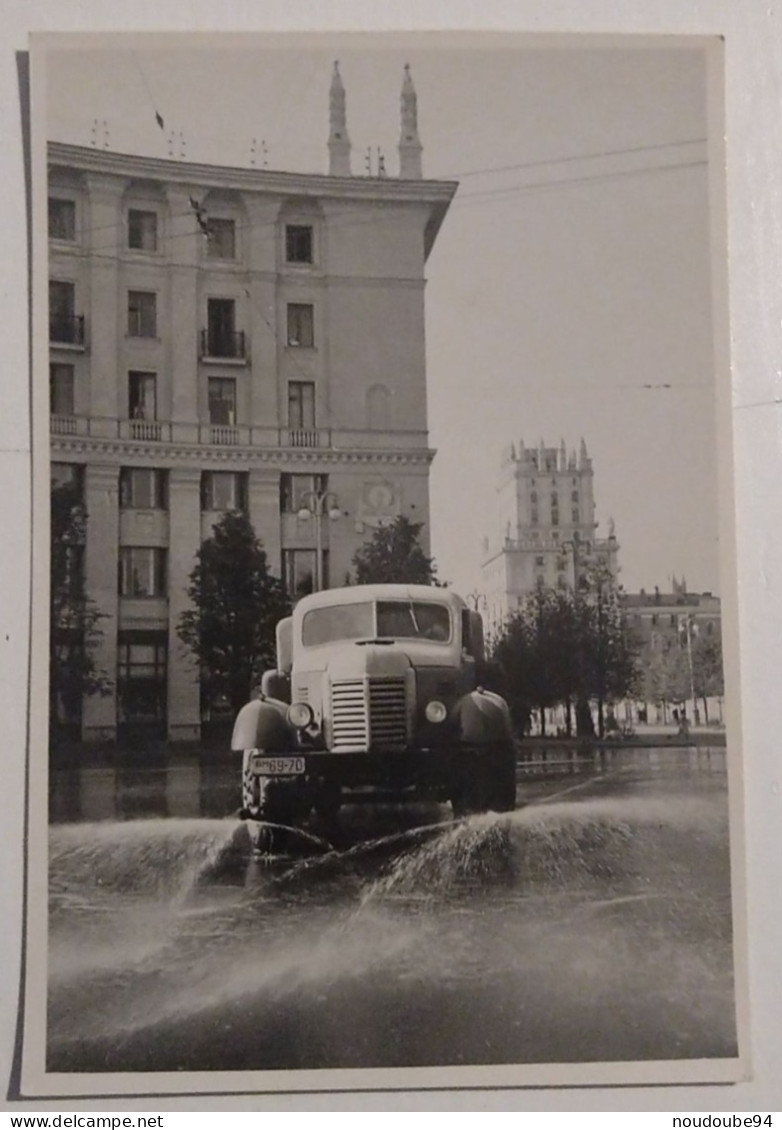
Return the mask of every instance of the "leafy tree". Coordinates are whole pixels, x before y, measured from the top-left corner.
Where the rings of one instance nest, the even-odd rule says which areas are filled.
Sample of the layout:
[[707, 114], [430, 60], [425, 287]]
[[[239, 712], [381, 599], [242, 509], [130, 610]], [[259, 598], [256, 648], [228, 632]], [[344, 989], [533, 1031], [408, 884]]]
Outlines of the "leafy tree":
[[435, 560], [425, 554], [419, 540], [423, 524], [411, 522], [405, 515], [398, 515], [393, 523], [377, 528], [370, 539], [355, 553], [352, 562], [355, 572], [356, 583], [403, 583], [441, 586], [441, 582], [437, 580]]
[[266, 554], [247, 516], [238, 512], [227, 512], [213, 530], [212, 536], [202, 544], [189, 580], [188, 595], [193, 607], [182, 614], [177, 629], [178, 636], [199, 660], [202, 674], [202, 691], [209, 702], [226, 695], [235, 713], [246, 702], [264, 670], [275, 665], [275, 629], [278, 621], [289, 613], [290, 607], [279, 580], [270, 573]]
[[541, 584], [527, 596], [494, 645], [492, 655], [504, 671], [506, 695], [517, 723], [525, 726], [533, 709], [540, 711], [541, 725], [545, 730], [545, 709], [561, 703], [565, 708], [567, 733], [572, 733], [572, 712], [575, 707], [577, 732], [589, 735], [594, 731], [589, 701], [597, 700], [599, 734], [605, 734], [605, 705], [623, 697], [637, 686], [637, 645], [625, 622], [613, 578], [608, 575], [594, 573], [587, 576], [577, 592], [565, 589], [552, 589]]
[[584, 575], [576, 599], [580, 607], [582, 663], [582, 694], [597, 701], [598, 715], [598, 732], [601, 737], [605, 734], [605, 708], [607, 704], [622, 699], [635, 690], [639, 682], [638, 661], [638, 645], [626, 622], [614, 577], [604, 566], [598, 565]]
[[704, 720], [708, 722], [708, 708], [707, 697], [712, 696], [722, 696], [724, 692], [724, 678], [721, 639], [718, 632], [712, 635], [700, 634], [692, 643], [692, 681], [696, 696], [701, 698], [704, 710]]
[[85, 695], [109, 693], [110, 680], [98, 670], [94, 658], [94, 650], [101, 637], [99, 626], [102, 615], [86, 593], [84, 569], [84, 547], [86, 535], [87, 515], [76, 484], [67, 483], [51, 487], [51, 496], [49, 707], [50, 727], [55, 730], [63, 723], [77, 721], [80, 717], [82, 700]]

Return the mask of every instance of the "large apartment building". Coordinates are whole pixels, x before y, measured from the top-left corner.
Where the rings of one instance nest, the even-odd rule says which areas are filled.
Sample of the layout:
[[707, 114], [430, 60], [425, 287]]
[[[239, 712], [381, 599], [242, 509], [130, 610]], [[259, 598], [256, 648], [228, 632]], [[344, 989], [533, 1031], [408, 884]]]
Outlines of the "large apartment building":
[[[84, 739], [112, 739], [122, 724], [152, 723], [172, 739], [197, 739], [202, 717], [197, 666], [177, 637], [176, 625], [187, 604], [186, 587], [199, 545], [226, 509], [246, 510], [272, 564], [294, 598], [317, 583], [344, 584], [354, 553], [377, 525], [402, 513], [429, 528], [428, 480], [433, 451], [428, 447], [424, 328], [424, 269], [457, 185], [422, 178], [415, 92], [407, 70], [402, 89], [399, 176], [353, 176], [342, 81], [335, 65], [330, 94], [329, 173], [320, 175], [221, 167], [127, 155], [57, 143], [49, 144], [49, 312], [52, 480], [78, 483], [88, 516], [84, 563], [87, 591], [102, 615], [96, 663], [114, 682], [110, 694], [85, 697], [79, 719]], [[325, 520], [301, 515], [316, 506], [311, 495], [328, 496]]]

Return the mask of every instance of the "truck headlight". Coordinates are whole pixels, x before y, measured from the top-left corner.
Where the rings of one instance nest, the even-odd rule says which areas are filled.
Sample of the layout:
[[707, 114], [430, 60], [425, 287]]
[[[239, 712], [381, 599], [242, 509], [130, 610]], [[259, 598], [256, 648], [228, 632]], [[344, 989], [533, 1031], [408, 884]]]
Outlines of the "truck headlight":
[[427, 705], [425, 709], [425, 715], [427, 720], [432, 723], [440, 723], [446, 720], [447, 714], [447, 708], [443, 703], [437, 700], [432, 700]]
[[287, 718], [290, 724], [299, 729], [305, 729], [313, 723], [314, 715], [312, 709], [308, 704], [297, 702], [290, 705], [287, 710]]

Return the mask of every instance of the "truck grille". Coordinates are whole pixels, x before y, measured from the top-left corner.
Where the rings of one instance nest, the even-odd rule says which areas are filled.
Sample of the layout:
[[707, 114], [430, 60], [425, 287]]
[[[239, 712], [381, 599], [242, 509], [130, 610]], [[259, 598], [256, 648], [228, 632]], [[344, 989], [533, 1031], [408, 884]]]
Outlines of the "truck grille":
[[371, 749], [394, 751], [404, 749], [407, 744], [407, 716], [404, 678], [384, 677], [332, 681], [331, 689], [332, 749], [337, 752], [347, 752]]

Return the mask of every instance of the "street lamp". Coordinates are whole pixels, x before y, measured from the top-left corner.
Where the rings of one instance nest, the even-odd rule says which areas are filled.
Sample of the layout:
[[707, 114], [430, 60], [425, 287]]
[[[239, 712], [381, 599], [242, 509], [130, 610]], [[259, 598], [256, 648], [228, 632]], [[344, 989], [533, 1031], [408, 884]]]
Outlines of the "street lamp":
[[296, 516], [301, 520], [306, 520], [312, 517], [315, 521], [316, 549], [316, 561], [314, 591], [320, 591], [323, 587], [323, 523], [326, 516], [331, 520], [337, 520], [341, 515], [336, 496], [333, 492], [314, 490], [303, 493], [300, 500], [301, 504]]

